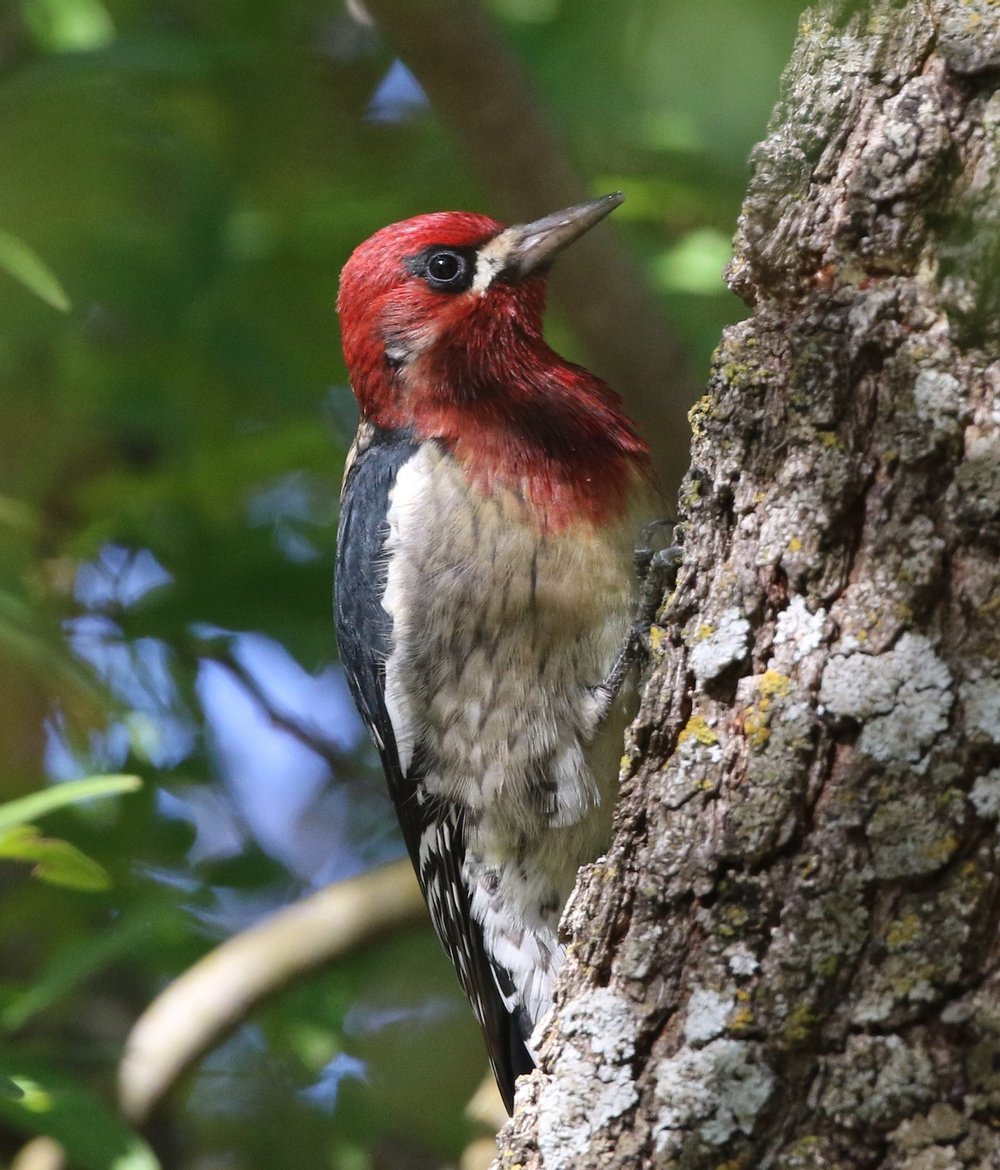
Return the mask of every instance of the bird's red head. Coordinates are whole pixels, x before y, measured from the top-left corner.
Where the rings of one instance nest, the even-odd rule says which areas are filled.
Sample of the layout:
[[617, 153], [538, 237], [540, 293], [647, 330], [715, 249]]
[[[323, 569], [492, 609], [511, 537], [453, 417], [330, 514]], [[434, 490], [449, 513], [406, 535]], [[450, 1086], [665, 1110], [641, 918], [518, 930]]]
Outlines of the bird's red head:
[[501, 224], [485, 216], [460, 212], [443, 212], [420, 216], [382, 228], [356, 249], [342, 272], [338, 301], [344, 355], [363, 415], [384, 426], [409, 426], [439, 398], [445, 400], [472, 389], [461, 385], [462, 370], [456, 367], [456, 353], [473, 347], [487, 359], [497, 346], [484, 343], [499, 327], [498, 314], [515, 317], [537, 331], [544, 302], [543, 278], [492, 288], [481, 287], [479, 253], [504, 230]]
[[542, 333], [547, 268], [556, 254], [621, 203], [618, 194], [573, 207], [528, 224], [507, 227], [483, 215], [455, 211], [422, 215], [381, 229], [354, 250], [342, 273], [338, 301], [344, 356], [363, 417], [380, 427], [410, 429], [418, 439], [436, 439], [447, 446], [486, 490], [498, 481], [527, 488], [537, 502], [553, 494], [552, 482], [598, 474], [587, 459], [607, 465], [608, 451], [616, 449], [640, 462], [646, 460], [646, 448], [621, 412], [619, 398], [598, 378], [559, 357], [546, 345]]

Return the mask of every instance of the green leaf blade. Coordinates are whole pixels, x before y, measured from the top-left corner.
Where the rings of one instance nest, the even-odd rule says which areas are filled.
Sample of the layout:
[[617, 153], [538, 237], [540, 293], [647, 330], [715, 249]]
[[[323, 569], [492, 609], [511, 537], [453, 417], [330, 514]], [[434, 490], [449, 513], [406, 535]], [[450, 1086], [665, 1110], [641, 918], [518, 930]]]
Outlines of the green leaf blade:
[[48, 266], [29, 245], [17, 237], [0, 230], [0, 269], [5, 271], [50, 306], [62, 312], [70, 312], [71, 302], [60, 281]]
[[33, 876], [47, 883], [86, 892], [98, 892], [110, 888], [112, 882], [104, 868], [68, 841], [43, 837], [33, 825], [18, 825], [0, 834], [0, 858], [31, 863]]
[[134, 792], [141, 788], [142, 780], [136, 775], [104, 775], [61, 783], [13, 801], [0, 805], [0, 831], [19, 825], [24, 825], [52, 811], [88, 800]]

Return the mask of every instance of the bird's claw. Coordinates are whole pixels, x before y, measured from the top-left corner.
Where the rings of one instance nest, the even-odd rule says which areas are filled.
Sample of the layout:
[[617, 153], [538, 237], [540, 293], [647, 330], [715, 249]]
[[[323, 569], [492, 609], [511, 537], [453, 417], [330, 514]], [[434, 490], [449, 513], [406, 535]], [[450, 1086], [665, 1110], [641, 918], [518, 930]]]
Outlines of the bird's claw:
[[678, 545], [672, 545], [654, 552], [649, 559], [645, 572], [640, 581], [640, 597], [635, 621], [633, 627], [640, 626], [644, 634], [653, 623], [667, 591], [674, 587], [683, 557], [683, 549]]
[[657, 530], [669, 528], [673, 536], [673, 521], [659, 520], [646, 526], [642, 531], [634, 553], [636, 572], [639, 579], [639, 596], [632, 622], [625, 640], [605, 680], [595, 691], [601, 701], [601, 719], [609, 711], [626, 677], [633, 666], [646, 652], [646, 641], [666, 591], [674, 587], [684, 551], [677, 544], [657, 549], [653, 549], [651, 538]]
[[658, 552], [666, 550], [656, 548], [655, 535], [667, 529], [672, 537], [675, 525], [674, 521], [665, 518], [661, 518], [646, 525], [639, 534], [638, 540], [633, 553], [635, 570], [638, 578], [642, 583], [647, 576], [651, 565]]

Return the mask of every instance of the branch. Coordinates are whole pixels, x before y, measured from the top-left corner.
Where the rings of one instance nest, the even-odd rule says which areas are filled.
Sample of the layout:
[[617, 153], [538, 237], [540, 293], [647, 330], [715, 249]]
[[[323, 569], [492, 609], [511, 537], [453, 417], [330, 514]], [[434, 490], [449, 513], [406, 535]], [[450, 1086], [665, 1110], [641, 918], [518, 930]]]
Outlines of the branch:
[[[365, 8], [419, 81], [440, 118], [457, 140], [462, 152], [508, 219], [527, 220], [590, 197], [592, 193], [541, 109], [527, 74], [477, 5], [464, 0], [365, 0]], [[685, 411], [695, 395], [686, 353], [664, 324], [662, 309], [650, 292], [643, 274], [623, 250], [612, 229], [603, 228], [581, 240], [561, 258], [552, 278], [553, 292], [573, 324], [597, 371], [622, 393], [639, 428], [652, 442], [664, 490], [671, 498], [686, 467], [688, 425]], [[682, 443], [656, 442], [662, 436], [685, 436]]]
[[323, 759], [336, 777], [358, 772], [358, 756], [355, 750], [344, 750], [315, 730], [304, 725], [286, 711], [280, 710], [254, 677], [232, 654], [227, 643], [221, 645], [221, 638], [197, 641], [193, 654], [198, 659], [214, 663], [223, 669], [242, 687], [258, 706], [262, 713], [273, 726], [286, 732]]
[[65, 1148], [56, 1140], [47, 1136], [38, 1136], [29, 1140], [18, 1150], [10, 1164], [10, 1170], [65, 1170], [67, 1163]]
[[247, 1017], [259, 1004], [296, 980], [377, 941], [390, 932], [425, 919], [425, 908], [408, 860], [401, 860], [356, 878], [332, 885], [281, 911], [218, 946], [168, 986], [140, 1017], [128, 1037], [119, 1070], [119, 1102], [124, 1114], [132, 1124], [143, 1125], [181, 1076], [212, 1046]]

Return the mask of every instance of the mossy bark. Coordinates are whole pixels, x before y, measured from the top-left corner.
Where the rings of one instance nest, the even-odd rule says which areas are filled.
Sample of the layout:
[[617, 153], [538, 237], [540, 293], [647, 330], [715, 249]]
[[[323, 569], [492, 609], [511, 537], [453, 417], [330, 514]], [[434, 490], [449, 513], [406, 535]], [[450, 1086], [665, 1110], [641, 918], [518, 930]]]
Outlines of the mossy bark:
[[520, 1088], [518, 1112], [501, 1137], [501, 1166], [550, 1169], [807, 1167], [942, 1170], [1000, 1165], [1000, 317], [1000, 11], [996, 0], [821, 4], [806, 14], [767, 139], [757, 150], [728, 280], [754, 311], [722, 339], [707, 394], [693, 411], [692, 463], [680, 496], [684, 566], [652, 632], [654, 664], [631, 742], [612, 850], [583, 874], [566, 920], [570, 957], [542, 1049], [542, 1069]]

